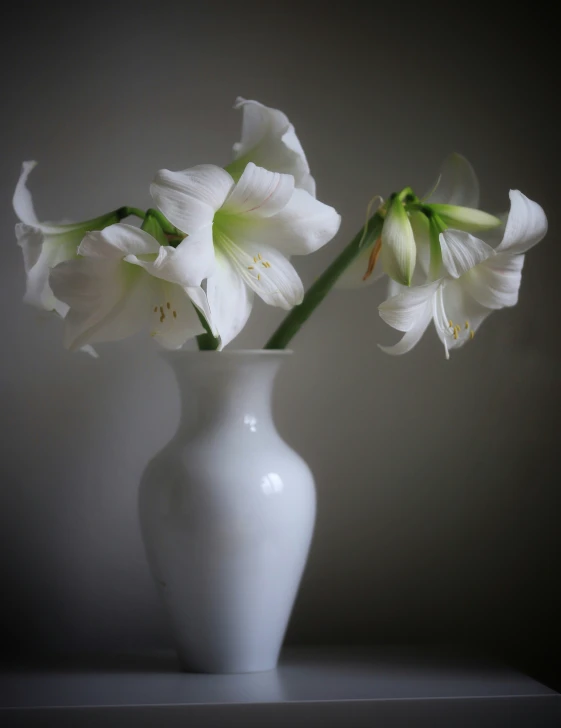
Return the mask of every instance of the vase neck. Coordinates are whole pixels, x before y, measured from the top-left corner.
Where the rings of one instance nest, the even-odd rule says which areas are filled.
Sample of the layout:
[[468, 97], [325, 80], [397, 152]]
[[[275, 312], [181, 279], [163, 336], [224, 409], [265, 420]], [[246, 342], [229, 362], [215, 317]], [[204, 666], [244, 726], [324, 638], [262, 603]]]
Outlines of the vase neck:
[[241, 352], [180, 352], [166, 356], [174, 370], [180, 391], [182, 408], [182, 422], [189, 420], [187, 413], [193, 411], [193, 396], [197, 400], [198, 424], [242, 426], [250, 432], [273, 426], [271, 411], [271, 402], [274, 379], [281, 364], [288, 352]]

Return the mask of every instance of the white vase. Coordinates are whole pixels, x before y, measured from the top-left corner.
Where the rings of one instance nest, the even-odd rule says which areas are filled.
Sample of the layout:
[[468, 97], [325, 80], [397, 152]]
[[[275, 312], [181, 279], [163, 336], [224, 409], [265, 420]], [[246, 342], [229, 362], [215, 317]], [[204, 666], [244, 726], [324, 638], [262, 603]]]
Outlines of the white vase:
[[139, 496], [140, 522], [149, 565], [169, 617], [181, 664], [185, 670], [212, 673], [235, 673], [265, 671], [275, 667], [309, 549], [315, 518], [315, 487], [308, 465], [279, 437], [273, 421], [270, 402], [277, 368], [291, 352], [275, 351], [185, 352], [166, 353], [165, 357], [175, 371], [185, 414], [192, 410], [194, 393], [198, 404], [197, 424], [188, 428], [188, 416], [183, 417], [174, 439], [148, 464], [142, 479]]

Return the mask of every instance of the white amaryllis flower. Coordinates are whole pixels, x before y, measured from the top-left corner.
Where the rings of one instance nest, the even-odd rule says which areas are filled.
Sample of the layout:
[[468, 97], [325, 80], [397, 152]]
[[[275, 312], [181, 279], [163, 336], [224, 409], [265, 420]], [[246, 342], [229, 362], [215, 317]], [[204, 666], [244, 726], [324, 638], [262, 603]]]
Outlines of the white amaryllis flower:
[[145, 328], [149, 329], [152, 336], [167, 349], [180, 348], [187, 340], [205, 332], [194, 307], [195, 305], [210, 323], [210, 313], [204, 292], [200, 287], [182, 286], [183, 274], [175, 262], [175, 249], [161, 244], [151, 235], [135, 227], [120, 223], [86, 235], [79, 246], [77, 258], [57, 265], [50, 273], [50, 283], [55, 295], [69, 307], [65, 320], [64, 345], [73, 351], [87, 344], [123, 339]]
[[234, 108], [243, 110], [241, 141], [233, 145], [234, 161], [225, 169], [237, 180], [249, 162], [274, 172], [290, 174], [294, 177], [295, 187], [303, 189], [315, 197], [316, 193], [315, 179], [311, 176], [306, 156], [293, 126], [282, 111], [265, 106], [259, 102], [239, 97], [236, 101]]
[[295, 189], [293, 175], [270, 172], [249, 162], [237, 183], [224, 169], [211, 165], [201, 165], [181, 172], [159, 171], [151, 187], [151, 193], [156, 204], [173, 225], [188, 236], [174, 251], [174, 258], [185, 272], [185, 284], [197, 286], [206, 278], [206, 290], [213, 319], [224, 346], [236, 336], [245, 324], [251, 311], [254, 292], [270, 305], [288, 309], [300, 303], [303, 297], [303, 285], [290, 260], [290, 256], [312, 253], [333, 238], [340, 226], [340, 216], [334, 209], [318, 201], [303, 189]]
[[485, 318], [493, 311], [517, 303], [525, 252], [538, 243], [547, 233], [547, 219], [542, 208], [515, 189], [510, 191], [511, 207], [500, 244], [495, 248], [465, 231], [448, 229], [440, 235], [443, 264], [447, 274], [442, 278], [418, 287], [404, 289], [379, 306], [380, 315], [386, 323], [405, 334], [395, 346], [380, 348], [387, 353], [397, 355], [410, 351], [419, 341], [432, 320], [449, 359], [449, 349], [458, 348], [471, 339]]
[[23, 163], [22, 170], [13, 198], [14, 209], [21, 222], [15, 226], [17, 242], [22, 249], [27, 280], [24, 301], [41, 309], [55, 312], [64, 317], [68, 308], [66, 304], [54, 296], [49, 284], [49, 275], [51, 268], [62, 262], [76, 257], [79, 244], [88, 231], [100, 229], [117, 220], [114, 212], [95, 219], [77, 223], [65, 223], [39, 222], [33, 206], [32, 198], [27, 186], [27, 178], [38, 162], [28, 161]]
[[[430, 253], [429, 224], [425, 215], [417, 211], [405, 214], [403, 208], [394, 198], [389, 206], [380, 239], [365, 246], [339, 279], [335, 287], [342, 289], [352, 289], [368, 286], [386, 274], [390, 280], [390, 294], [399, 289], [399, 285], [419, 285], [425, 282], [429, 271]], [[479, 210], [479, 184], [471, 164], [460, 154], [451, 154], [442, 163], [438, 179], [431, 189], [423, 198], [423, 203], [432, 208], [444, 224], [456, 229], [462, 229], [472, 232], [490, 229], [500, 224], [500, 219]], [[384, 201], [379, 197], [381, 208]]]

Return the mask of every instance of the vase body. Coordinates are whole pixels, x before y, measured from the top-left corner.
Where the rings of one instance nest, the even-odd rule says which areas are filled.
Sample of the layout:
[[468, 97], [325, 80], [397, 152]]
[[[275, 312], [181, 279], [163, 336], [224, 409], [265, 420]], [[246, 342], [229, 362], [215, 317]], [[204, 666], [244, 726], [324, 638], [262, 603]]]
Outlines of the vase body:
[[[308, 554], [315, 518], [315, 486], [307, 464], [279, 437], [272, 418], [271, 397], [275, 374], [289, 352], [228, 352], [176, 352], [165, 355], [175, 373], [181, 394], [183, 413], [178, 430], [171, 442], [149, 463], [142, 478], [139, 495], [139, 509], [142, 535], [151, 571], [168, 615], [182, 667], [192, 672], [223, 673], [256, 672], [275, 668], [285, 631]], [[193, 409], [193, 395], [197, 400], [197, 423], [189, 425], [187, 414]]]

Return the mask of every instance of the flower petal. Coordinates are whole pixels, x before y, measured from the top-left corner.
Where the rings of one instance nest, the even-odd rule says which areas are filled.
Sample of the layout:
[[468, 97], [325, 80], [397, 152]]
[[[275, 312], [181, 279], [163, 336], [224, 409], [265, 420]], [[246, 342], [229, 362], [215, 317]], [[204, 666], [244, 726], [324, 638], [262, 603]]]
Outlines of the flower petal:
[[150, 188], [151, 194], [157, 206], [175, 227], [190, 235], [203, 227], [212, 225], [214, 214], [222, 205], [234, 183], [232, 177], [222, 168], [212, 165], [199, 165], [176, 173], [165, 169], [158, 172]]
[[512, 254], [524, 253], [539, 242], [547, 234], [548, 224], [546, 216], [540, 205], [534, 202], [517, 190], [511, 190], [509, 194], [511, 202], [511, 206], [502, 242], [498, 245], [497, 252], [508, 252]]
[[386, 216], [382, 230], [381, 261], [385, 272], [392, 278], [403, 285], [410, 285], [416, 262], [416, 248], [414, 236], [411, 224], [401, 201], [396, 197], [393, 201]]
[[[447, 351], [453, 349], [459, 348], [471, 340], [483, 322], [493, 312], [472, 298], [460, 281], [449, 281], [442, 289], [442, 309], [445, 315], [445, 324], [446, 330], [439, 334], [440, 338], [446, 337], [445, 346]], [[448, 326], [450, 320], [460, 328], [456, 330], [456, 337], [452, 327]]]
[[522, 275], [522, 270], [524, 263], [524, 255], [509, 255], [505, 253], [498, 253], [468, 273], [461, 282], [465, 289], [479, 304], [489, 309], [498, 309], [508, 306], [514, 306], [518, 301], [518, 296]]
[[190, 235], [181, 242], [177, 248], [169, 246], [158, 246], [158, 257], [154, 260], [143, 260], [134, 255], [130, 255], [125, 258], [127, 262], [142, 267], [151, 275], [156, 277], [184, 287], [199, 286], [204, 279], [213, 274], [215, 267], [215, 257], [212, 233], [212, 227], [208, 226]]
[[223, 235], [217, 242], [223, 253], [229, 257], [232, 264], [248, 286], [254, 290], [267, 304], [288, 310], [302, 301], [304, 293], [303, 285], [296, 271], [286, 256], [272, 247], [253, 243], [245, 240], [234, 240]]
[[332, 239], [339, 229], [341, 217], [334, 208], [324, 204], [317, 200], [304, 190], [296, 189], [286, 206], [276, 215], [264, 219], [244, 221], [243, 236], [257, 244], [265, 244], [276, 248], [287, 255], [305, 255], [316, 251]]
[[220, 213], [251, 218], [268, 218], [276, 214], [286, 206], [294, 191], [294, 178], [290, 175], [269, 171], [250, 162], [222, 205]]
[[80, 258], [57, 265], [51, 272], [49, 281], [55, 296], [71, 307], [66, 316], [64, 342], [69, 349], [74, 350], [91, 343], [121, 339], [132, 335], [148, 322], [154, 299], [154, 288], [150, 278], [134, 267], [101, 258]]
[[473, 168], [469, 162], [460, 154], [454, 153], [445, 158], [441, 166], [438, 182], [432, 187], [433, 191], [426, 200], [427, 203], [438, 203], [456, 205], [473, 208], [477, 208], [479, 204], [479, 184]]
[[388, 324], [397, 330], [405, 332], [412, 330], [426, 315], [426, 306], [430, 304], [442, 281], [438, 280], [418, 287], [406, 288], [400, 293], [385, 301], [378, 307], [381, 318]]
[[271, 171], [291, 174], [295, 180], [296, 187], [304, 189], [315, 197], [315, 181], [311, 175], [307, 159], [293, 126], [283, 112], [265, 106], [256, 101], [246, 100], [240, 97], [236, 101], [234, 108], [243, 108], [242, 135], [241, 141], [234, 145], [234, 156], [237, 161], [230, 165], [233, 175], [237, 178], [247, 163], [252, 162]]
[[495, 250], [478, 238], [464, 231], [448, 229], [439, 236], [443, 263], [447, 271], [452, 277], [457, 278], [495, 254]]
[[83, 239], [78, 248], [78, 254], [82, 256], [119, 260], [128, 255], [138, 255], [158, 253], [160, 249], [160, 245], [152, 235], [136, 227], [122, 223], [118, 223], [109, 226], [100, 231], [89, 232]]
[[210, 307], [212, 321], [216, 328], [221, 341], [221, 348], [231, 342], [245, 326], [252, 309], [254, 295], [252, 289], [246, 284], [232, 260], [222, 253], [217, 252], [215, 273], [207, 279], [207, 294]]
[[432, 308], [429, 300], [419, 315], [412, 327], [404, 335], [398, 343], [392, 346], [388, 346], [378, 345], [381, 350], [387, 354], [394, 355], [402, 355], [412, 350], [420, 340], [425, 332], [429, 324], [432, 317]]
[[13, 197], [13, 206], [17, 216], [24, 223], [28, 225], [37, 225], [38, 221], [33, 204], [31, 194], [27, 187], [27, 180], [30, 173], [38, 163], [35, 161], [27, 161], [22, 163], [22, 170]]
[[162, 281], [158, 281], [155, 290], [159, 290], [160, 294], [154, 306], [151, 330], [151, 334], [159, 344], [168, 349], [179, 349], [188, 340], [206, 332], [200, 321], [188, 291], [177, 285]]

